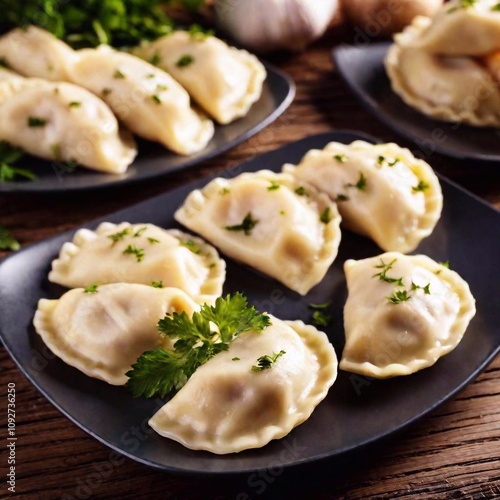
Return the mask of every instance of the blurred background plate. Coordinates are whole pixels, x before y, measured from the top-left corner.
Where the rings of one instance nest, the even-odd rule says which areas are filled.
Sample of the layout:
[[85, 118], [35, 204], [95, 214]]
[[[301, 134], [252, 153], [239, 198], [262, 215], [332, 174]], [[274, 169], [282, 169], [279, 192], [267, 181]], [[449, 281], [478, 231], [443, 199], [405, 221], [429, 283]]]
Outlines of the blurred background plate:
[[267, 71], [267, 76], [260, 99], [254, 104], [246, 116], [228, 125], [221, 126], [216, 124], [214, 137], [205, 149], [196, 154], [188, 156], [177, 155], [169, 151], [159, 144], [138, 139], [138, 156], [123, 175], [111, 175], [97, 172], [83, 168], [78, 168], [70, 173], [57, 163], [45, 161], [31, 156], [23, 157], [15, 167], [31, 169], [38, 177], [33, 181], [21, 181], [0, 183], [0, 192], [37, 192], [44, 193], [81, 190], [111, 187], [128, 184], [165, 175], [172, 172], [194, 166], [208, 159], [219, 155], [252, 137], [279, 117], [291, 104], [295, 95], [295, 84], [289, 76], [272, 65], [264, 63]]
[[337, 69], [347, 85], [370, 112], [396, 132], [410, 139], [423, 151], [435, 151], [455, 158], [495, 162], [500, 161], [500, 129], [473, 127], [466, 125], [435, 120], [406, 105], [402, 99], [392, 91], [390, 82], [384, 67], [384, 60], [391, 42], [363, 44], [358, 46], [343, 44], [333, 50], [333, 58]]

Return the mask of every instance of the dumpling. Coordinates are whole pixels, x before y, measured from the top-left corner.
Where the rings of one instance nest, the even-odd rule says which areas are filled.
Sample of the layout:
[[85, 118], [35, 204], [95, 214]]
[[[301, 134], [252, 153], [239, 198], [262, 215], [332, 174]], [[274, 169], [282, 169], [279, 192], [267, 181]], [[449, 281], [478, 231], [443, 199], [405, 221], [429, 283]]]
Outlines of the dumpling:
[[[417, 17], [403, 33], [396, 35], [395, 42], [390, 48], [385, 61], [386, 70], [391, 81], [392, 88], [408, 105], [429, 116], [446, 121], [461, 122], [477, 126], [500, 126], [500, 75], [488, 65], [487, 54], [483, 54], [483, 59], [469, 56], [467, 50], [461, 55], [440, 55], [420, 46], [421, 41], [432, 25], [433, 20], [423, 17]], [[463, 44], [474, 46], [474, 32], [468, 29], [460, 32], [455, 36], [463, 39]], [[454, 12], [447, 15], [455, 16]]]
[[20, 82], [24, 80], [24, 78], [16, 73], [5, 68], [1, 67], [0, 68], [0, 84], [6, 82]]
[[477, 0], [466, 2], [462, 0], [454, 0], [445, 4], [436, 15], [429, 26], [422, 34], [415, 46], [431, 53], [452, 56], [480, 56], [500, 50], [500, 13], [497, 0]]
[[344, 322], [346, 341], [340, 365], [343, 370], [377, 378], [386, 378], [401, 375], [407, 375], [432, 365], [441, 357], [453, 350], [461, 340], [471, 319], [475, 314], [475, 302], [468, 285], [457, 273], [423, 255], [407, 256], [394, 252], [358, 261], [348, 260], [344, 265], [348, 289], [348, 297], [344, 310]]
[[57, 300], [40, 299], [34, 319], [35, 329], [49, 349], [66, 363], [78, 369], [87, 375], [107, 382], [113, 385], [124, 385], [129, 380], [125, 375], [143, 352], [157, 347], [172, 348], [172, 342], [158, 333], [157, 322], [167, 314], [186, 312], [189, 316], [199, 308], [183, 291], [173, 288], [165, 288], [161, 289], [138, 284], [126, 284], [120, 283], [100, 286], [94, 291], [86, 291], [81, 288], [71, 290]]
[[192, 191], [175, 215], [176, 220], [191, 230], [200, 234], [227, 255], [252, 267], [276, 279], [303, 296], [323, 278], [336, 256], [341, 236], [339, 227], [341, 219], [335, 206], [326, 195], [320, 195], [312, 187], [305, 193], [302, 186], [289, 174], [276, 174], [270, 171], [263, 170], [255, 173], [244, 173], [232, 179], [216, 178], [202, 189]]
[[8, 67], [25, 76], [34, 77], [55, 81], [68, 81], [68, 70], [77, 58], [76, 52], [70, 47], [49, 32], [35, 26], [28, 27], [15, 29], [0, 38], [0, 59], [4, 60]]
[[95, 170], [112, 173], [123, 173], [134, 159], [137, 153], [134, 141], [128, 133], [120, 130], [116, 118], [104, 102], [86, 90], [75, 85], [66, 83], [56, 83], [33, 78], [12, 78], [0, 84], [0, 140], [4, 140], [36, 156], [55, 161], [76, 163]]
[[213, 36], [205, 36], [199, 33], [194, 34], [184, 31], [177, 31], [136, 50], [136, 54], [152, 62], [172, 75], [189, 93], [201, 107], [221, 124], [227, 124], [247, 114], [250, 108], [260, 97], [266, 74], [265, 68], [256, 57], [243, 50], [230, 47], [221, 40]]
[[[335, 380], [337, 373], [337, 359], [333, 348], [325, 334], [299, 321], [285, 322], [271, 316], [272, 324], [261, 333], [248, 332], [241, 335], [230, 344], [229, 350], [218, 354], [197, 370], [182, 389], [151, 418], [149, 423], [156, 432], [178, 442], [191, 449], [208, 451], [218, 454], [225, 454], [264, 446], [270, 441], [285, 436], [295, 427], [305, 421], [324, 398]], [[277, 359], [270, 368], [262, 371], [253, 371], [251, 367], [259, 365], [258, 359], [265, 355]]]
[[52, 269], [49, 275], [49, 281], [71, 288], [88, 286], [94, 284], [119, 283], [161, 284], [162, 286], [179, 288], [201, 303], [213, 303], [221, 295], [225, 276], [225, 263], [218, 255], [215, 249], [200, 239], [173, 229], [165, 230], [151, 224], [130, 224], [125, 222], [117, 225], [105, 221], [94, 231], [83, 229], [76, 232], [73, 241], [64, 244], [58, 258], [52, 262]]
[[107, 46], [101, 46], [97, 49], [85, 49], [78, 52], [78, 60], [71, 66], [70, 77], [73, 82], [84, 87], [99, 96], [106, 102], [121, 121], [134, 133], [144, 138], [159, 142], [176, 153], [186, 155], [198, 152], [206, 147], [215, 132], [213, 122], [197, 113], [191, 108], [189, 95], [170, 75], [133, 55], [116, 51]]
[[344, 226], [356, 232], [372, 238], [383, 250], [407, 253], [413, 250], [423, 238], [429, 236], [440, 218], [443, 202], [441, 189], [438, 179], [429, 165], [425, 162], [414, 157], [409, 150], [401, 148], [394, 143], [374, 145], [363, 141], [356, 141], [349, 145], [333, 142], [329, 144], [322, 150], [310, 150], [297, 166], [285, 165], [283, 170], [296, 177], [298, 181], [311, 184], [337, 202]]

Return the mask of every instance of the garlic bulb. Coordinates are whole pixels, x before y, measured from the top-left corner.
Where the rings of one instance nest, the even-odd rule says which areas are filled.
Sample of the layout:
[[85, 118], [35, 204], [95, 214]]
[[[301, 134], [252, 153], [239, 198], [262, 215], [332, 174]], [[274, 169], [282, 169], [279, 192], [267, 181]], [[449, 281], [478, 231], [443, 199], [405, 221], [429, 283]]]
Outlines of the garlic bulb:
[[338, 0], [215, 0], [216, 22], [220, 28], [245, 47], [258, 52], [268, 52], [278, 49], [301, 50], [310, 42], [320, 37], [325, 31], [334, 14], [338, 9]]

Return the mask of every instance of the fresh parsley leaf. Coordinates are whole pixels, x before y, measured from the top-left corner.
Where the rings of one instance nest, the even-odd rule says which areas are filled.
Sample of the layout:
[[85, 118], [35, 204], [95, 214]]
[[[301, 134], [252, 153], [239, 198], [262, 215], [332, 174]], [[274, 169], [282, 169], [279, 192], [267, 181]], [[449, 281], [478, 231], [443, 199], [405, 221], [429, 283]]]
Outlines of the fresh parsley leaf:
[[190, 65], [194, 62], [194, 59], [192, 55], [186, 54], [179, 58], [175, 64], [178, 68], [184, 68]]
[[175, 340], [173, 350], [160, 349], [144, 352], [126, 375], [129, 377], [127, 384], [135, 396], [144, 396], [149, 397], [158, 394], [162, 397], [170, 392], [183, 386], [196, 369], [217, 354], [228, 349], [231, 342], [242, 333], [251, 331], [257, 334], [270, 325], [270, 318], [265, 314], [259, 314], [253, 306], [248, 306], [247, 299], [240, 293], [217, 298], [214, 307], [204, 303], [199, 312], [194, 312], [191, 318], [184, 312], [165, 316], [158, 324], [158, 329], [161, 334]]
[[421, 289], [423, 290], [425, 294], [431, 294], [430, 289], [430, 283], [429, 283], [423, 287], [418, 285], [413, 282], [412, 283], [411, 290], [414, 291]]
[[20, 249], [21, 247], [19, 243], [11, 234], [6, 228], [0, 226], [0, 250], [7, 250], [16, 251]]
[[238, 361], [241, 359], [238, 357], [234, 357], [233, 356], [232, 361]]
[[334, 155], [334, 159], [339, 162], [342, 163], [344, 163], [348, 161], [348, 159], [346, 155], [344, 154], [336, 154], [338, 155]]
[[116, 79], [125, 79], [126, 76], [125, 75], [121, 70], [117, 69], [116, 69], [113, 75], [113, 78]]
[[252, 366], [251, 369], [254, 372], [258, 372], [269, 369], [275, 364], [278, 358], [286, 354], [286, 351], [282, 350], [278, 353], [273, 352], [272, 356], [266, 355], [262, 356], [257, 359], [257, 365]]
[[[155, 51], [149, 62], [153, 65], [156, 66], [160, 63], [161, 59], [160, 55], [159, 55], [158, 51]], [[154, 75], [151, 76], [154, 77]]]
[[82, 103], [78, 101], [73, 101], [69, 103], [69, 107], [80, 107]]
[[200, 254], [201, 252], [201, 248], [192, 240], [181, 240], [183, 239], [179, 240], [180, 245], [185, 247], [189, 249], [192, 252], [196, 254]]
[[157, 94], [153, 94], [152, 96], [151, 94], [151, 99], [157, 104], [162, 104], [162, 100], [161, 99]]
[[325, 327], [329, 325], [331, 321], [332, 317], [331, 315], [327, 315], [322, 312], [323, 311], [317, 310], [312, 314], [312, 322], [317, 326], [321, 326]]
[[330, 207], [328, 207], [324, 209], [320, 216], [320, 221], [325, 224], [327, 224], [331, 222], [332, 218]]
[[295, 191], [296, 194], [300, 196], [307, 196], [307, 194], [306, 190], [303, 186], [299, 186]]
[[151, 245], [155, 244], [159, 244], [160, 242], [159, 240], [151, 237], [146, 238]]
[[152, 287], [157, 288], [164, 288], [163, 281], [153, 281], [151, 284]]
[[417, 186], [412, 187], [412, 191], [415, 192], [422, 192], [428, 189], [429, 189], [430, 185], [426, 182], [422, 180], [420, 180]]
[[84, 289], [84, 293], [92, 294], [97, 293], [99, 285], [95, 284], [91, 284]]
[[134, 233], [133, 237], [136, 238], [140, 237], [148, 228], [147, 226], [144, 226], [140, 228]]
[[137, 262], [141, 262], [144, 259], [145, 253], [144, 249], [138, 248], [134, 245], [128, 245], [128, 246], [122, 253], [126, 255], [128, 254], [133, 255], [136, 257]]
[[384, 156], [383, 155], [379, 155], [377, 159], [377, 163], [379, 167], [386, 166], [392, 167], [395, 166], [399, 161], [399, 159], [389, 160]]
[[365, 191], [367, 186], [367, 179], [364, 173], [360, 171], [360, 175], [359, 179], [356, 184], [353, 184], [349, 183], [344, 186], [347, 188], [352, 188], [350, 187], [356, 188], [362, 191]]
[[270, 191], [278, 190], [280, 188], [280, 184], [274, 181], [271, 181], [271, 185], [267, 187], [267, 190]]
[[46, 125], [47, 121], [47, 120], [42, 118], [33, 116], [29, 116], [27, 120], [27, 123], [29, 127], [42, 127]]
[[226, 230], [235, 232], [239, 231], [243, 231], [245, 235], [249, 236], [254, 228], [260, 221], [252, 218], [251, 212], [249, 212], [244, 218], [241, 224], [230, 226], [225, 226]]
[[[192, 39], [199, 41], [202, 41], [209, 37], [214, 35], [214, 30], [208, 29], [210, 30], [205, 30], [204, 28], [199, 25], [195, 24], [192, 24], [189, 29], [189, 33]], [[204, 0], [200, 0], [201, 2]]]
[[130, 228], [125, 228], [124, 230], [108, 236], [107, 237], [113, 241], [112, 245], [113, 245], [119, 241], [124, 239], [126, 236], [130, 234], [131, 230]]
[[412, 295], [410, 294], [405, 290], [397, 290], [399, 291], [395, 291], [393, 295], [387, 297], [387, 299], [391, 304], [395, 304], [396, 305], [409, 300], [412, 298]]
[[15, 180], [16, 177], [21, 177], [29, 180], [33, 180], [37, 177], [32, 171], [25, 169], [10, 166], [6, 163], [0, 162], [0, 184], [10, 180]]
[[397, 259], [393, 259], [390, 263], [386, 264], [381, 258], [380, 260], [380, 264], [374, 267], [377, 269], [383, 269], [378, 273], [373, 275], [372, 277], [378, 277], [382, 281], [392, 284], [397, 284], [395, 285], [403, 287], [404, 285], [402, 277], [400, 278], [395, 278], [387, 276], [387, 272], [392, 269], [393, 266]]

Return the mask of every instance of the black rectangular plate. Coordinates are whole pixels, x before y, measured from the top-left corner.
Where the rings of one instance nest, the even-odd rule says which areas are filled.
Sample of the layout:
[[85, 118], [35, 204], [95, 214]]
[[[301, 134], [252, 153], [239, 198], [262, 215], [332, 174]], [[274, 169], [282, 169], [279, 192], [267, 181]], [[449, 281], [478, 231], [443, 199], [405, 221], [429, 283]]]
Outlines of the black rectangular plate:
[[[73, 230], [21, 250], [0, 263], [0, 336], [7, 350], [23, 372], [48, 400], [77, 425], [104, 444], [139, 462], [168, 471], [203, 474], [245, 472], [262, 469], [274, 461], [286, 466], [304, 463], [354, 450], [389, 435], [421, 417], [451, 397], [474, 379], [500, 351], [500, 295], [498, 291], [498, 270], [500, 266], [500, 214], [488, 205], [446, 180], [441, 178], [445, 199], [443, 215], [433, 235], [423, 242], [416, 253], [424, 253], [439, 261], [450, 260], [451, 266], [467, 280], [477, 301], [477, 314], [458, 348], [431, 367], [410, 376], [378, 381], [342, 372], [326, 398], [307, 421], [281, 440], [272, 442], [261, 449], [224, 456], [189, 450], [177, 443], [153, 433], [146, 423], [158, 407], [158, 402], [133, 398], [126, 388], [112, 386], [86, 376], [53, 356], [33, 329], [32, 320], [39, 298], [58, 298], [65, 290], [46, 281], [51, 261], [57, 256], [62, 244], [73, 237]], [[344, 231], [339, 255], [322, 282], [305, 297], [301, 297], [280, 284], [228, 259], [227, 280], [224, 292], [243, 291], [256, 307], [284, 319], [301, 319], [309, 323], [311, 316], [310, 303], [333, 302], [333, 323], [325, 329], [340, 358], [344, 342], [342, 313], [347, 293], [342, 263], [348, 258], [358, 259], [380, 254], [381, 250], [369, 240]], [[178, 227], [172, 216], [190, 191], [206, 184], [211, 179], [203, 179], [90, 223], [85, 227], [94, 228], [102, 221], [141, 223], [150, 222], [166, 228]], [[371, 139], [353, 132], [333, 132], [307, 138], [256, 158], [227, 172], [226, 176], [263, 169], [278, 171], [285, 162], [297, 163], [309, 149], [323, 147], [330, 141], [349, 143], [357, 139]], [[139, 426], [148, 436], [141, 440], [131, 434]], [[292, 446], [295, 453], [282, 453]]]
[[295, 96], [295, 84], [288, 75], [270, 64], [264, 63], [267, 72], [267, 76], [260, 99], [255, 103], [245, 117], [225, 126], [216, 125], [214, 136], [205, 149], [193, 155], [183, 156], [170, 152], [160, 144], [138, 139], [138, 155], [125, 174], [115, 175], [96, 172], [85, 168], [78, 168], [70, 173], [57, 162], [46, 161], [30, 156], [25, 157], [15, 166], [31, 169], [38, 177], [33, 181], [24, 181], [0, 183], [0, 192], [36, 192], [47, 193], [51, 192], [85, 190], [118, 186], [163, 176], [169, 173], [194, 166], [206, 160], [221, 154], [252, 137], [275, 120], [289, 107]]
[[384, 65], [384, 61], [391, 42], [382, 43], [372, 43], [359, 46], [343, 45], [333, 50], [333, 57], [336, 67], [346, 84], [369, 111], [397, 133], [406, 137], [415, 143], [423, 154], [427, 156], [435, 151], [459, 159], [470, 159], [479, 161], [500, 162], [500, 129], [477, 127], [435, 120], [406, 105], [400, 97], [393, 92]]

